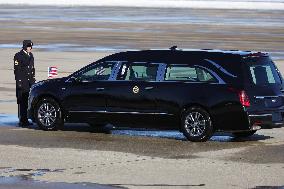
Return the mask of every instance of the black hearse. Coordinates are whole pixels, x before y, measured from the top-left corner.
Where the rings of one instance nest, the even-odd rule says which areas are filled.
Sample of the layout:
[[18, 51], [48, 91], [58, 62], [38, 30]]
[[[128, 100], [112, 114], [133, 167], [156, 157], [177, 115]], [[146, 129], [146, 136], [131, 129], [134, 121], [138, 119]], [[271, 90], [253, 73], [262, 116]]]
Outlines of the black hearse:
[[45, 130], [53, 130], [60, 129], [65, 122], [85, 122], [98, 128], [107, 123], [132, 127], [166, 129], [173, 129], [182, 131], [189, 141], [207, 141], [215, 131], [231, 132], [236, 136], [246, 137], [252, 135], [259, 129], [267, 125], [274, 126], [282, 123], [284, 108], [283, 96], [284, 88], [282, 76], [273, 62], [267, 54], [259, 52], [243, 51], [199, 50], [179, 50], [174, 47], [169, 50], [150, 50], [121, 52], [103, 58], [79, 70], [67, 77], [39, 82], [32, 87], [29, 98], [29, 116], [41, 128]]

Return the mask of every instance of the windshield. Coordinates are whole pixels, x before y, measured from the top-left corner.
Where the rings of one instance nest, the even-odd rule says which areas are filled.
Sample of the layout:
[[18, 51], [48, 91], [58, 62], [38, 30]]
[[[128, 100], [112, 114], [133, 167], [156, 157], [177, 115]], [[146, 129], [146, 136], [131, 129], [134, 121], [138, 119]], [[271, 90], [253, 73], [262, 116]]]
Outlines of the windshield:
[[252, 83], [255, 85], [261, 85], [261, 86], [273, 84], [281, 84], [282, 82], [281, 74], [280, 73], [272, 61], [269, 57], [250, 57], [245, 60], [248, 66], [251, 79]]

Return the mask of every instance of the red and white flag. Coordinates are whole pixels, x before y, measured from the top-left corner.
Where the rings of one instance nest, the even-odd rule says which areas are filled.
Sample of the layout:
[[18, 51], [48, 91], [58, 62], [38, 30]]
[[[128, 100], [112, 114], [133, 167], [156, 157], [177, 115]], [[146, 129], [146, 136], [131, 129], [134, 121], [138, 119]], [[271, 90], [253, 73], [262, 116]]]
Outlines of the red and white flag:
[[57, 67], [53, 66], [52, 67], [48, 67], [48, 78], [53, 78], [58, 76], [58, 72], [56, 71], [58, 71]]

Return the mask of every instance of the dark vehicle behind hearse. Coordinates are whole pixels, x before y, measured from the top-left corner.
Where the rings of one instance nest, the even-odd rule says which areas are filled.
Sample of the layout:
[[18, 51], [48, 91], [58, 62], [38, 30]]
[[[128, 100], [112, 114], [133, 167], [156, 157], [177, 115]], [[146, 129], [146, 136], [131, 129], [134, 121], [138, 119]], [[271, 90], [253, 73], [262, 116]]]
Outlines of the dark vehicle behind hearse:
[[31, 89], [29, 99], [29, 116], [41, 128], [45, 130], [56, 130], [62, 128], [65, 122], [87, 123], [98, 129], [109, 123], [119, 126], [159, 129], [171, 129], [181, 131], [189, 141], [206, 141], [217, 131], [231, 132], [237, 137], [247, 137], [253, 135], [258, 129], [282, 125], [284, 108], [284, 86], [281, 74], [267, 53], [244, 51], [196, 50], [178, 50], [174, 48], [169, 50], [156, 50], [130, 51], [118, 53], [105, 57], [79, 70], [67, 77], [38, 82]]

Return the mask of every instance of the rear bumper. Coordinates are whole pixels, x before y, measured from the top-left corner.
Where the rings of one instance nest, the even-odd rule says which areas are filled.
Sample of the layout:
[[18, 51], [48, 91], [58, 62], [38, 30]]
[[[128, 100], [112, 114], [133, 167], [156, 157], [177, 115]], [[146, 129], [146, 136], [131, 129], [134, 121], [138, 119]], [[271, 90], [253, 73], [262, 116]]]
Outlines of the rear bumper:
[[250, 113], [248, 114], [249, 118], [250, 125], [255, 126], [260, 126], [262, 130], [263, 129], [268, 129], [280, 127], [284, 126], [284, 122], [283, 118], [284, 114], [284, 111], [278, 111], [278, 112], [260, 113]]

